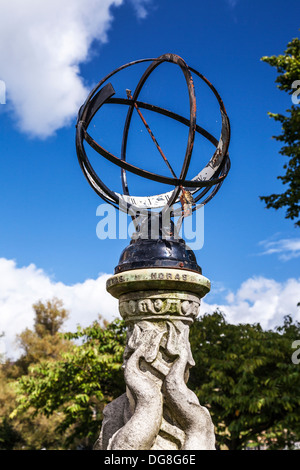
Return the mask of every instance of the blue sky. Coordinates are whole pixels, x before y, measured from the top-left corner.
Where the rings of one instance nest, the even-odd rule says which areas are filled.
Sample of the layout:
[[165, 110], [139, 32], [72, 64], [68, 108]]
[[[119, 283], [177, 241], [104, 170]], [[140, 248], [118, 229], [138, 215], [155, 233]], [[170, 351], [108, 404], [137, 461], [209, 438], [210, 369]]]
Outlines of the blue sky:
[[[259, 59], [263, 56], [283, 53], [288, 42], [299, 34], [299, 2], [295, 0], [217, 0], [209, 1], [149, 0], [35, 1], [13, 0], [2, 8], [0, 23], [0, 79], [6, 83], [6, 104], [0, 104], [1, 140], [0, 177], [1, 198], [0, 263], [0, 330], [6, 333], [4, 350], [11, 354], [10, 344], [14, 335], [32, 324], [32, 303], [40, 298], [45, 299], [55, 295], [62, 297], [71, 314], [70, 327], [77, 323], [91, 323], [100, 312], [108, 318], [117, 315], [116, 305], [105, 292], [105, 278], [112, 273], [121, 252], [130, 240], [99, 240], [96, 235], [97, 218], [96, 210], [101, 201], [88, 185], [78, 165], [75, 148], [75, 126], [78, 109], [94, 85], [108, 73], [121, 65], [136, 59], [154, 57], [170, 52], [180, 55], [189, 65], [205, 75], [216, 87], [223, 99], [231, 122], [232, 135], [230, 147], [231, 170], [219, 193], [205, 208], [204, 246], [195, 253], [204, 273], [212, 282], [212, 291], [205, 299], [202, 310], [211, 311], [219, 304], [231, 321], [261, 322], [267, 328], [281, 323], [283, 315], [289, 313], [299, 320], [300, 282], [299, 269], [300, 235], [293, 222], [284, 219], [284, 211], [266, 210], [259, 196], [281, 191], [281, 184], [276, 178], [283, 170], [284, 158], [279, 155], [280, 145], [271, 137], [280, 133], [280, 126], [268, 117], [267, 112], [285, 112], [291, 105], [290, 96], [278, 90], [275, 85], [276, 71]], [[156, 84], [157, 99], [164, 99], [178, 111], [181, 105], [176, 96], [176, 83], [169, 89], [163, 80]], [[199, 125], [215, 125], [208, 118], [210, 112], [200, 94], [197, 119]], [[104, 164], [104, 174], [109, 180], [110, 172]], [[108, 142], [115, 143], [108, 134]]]

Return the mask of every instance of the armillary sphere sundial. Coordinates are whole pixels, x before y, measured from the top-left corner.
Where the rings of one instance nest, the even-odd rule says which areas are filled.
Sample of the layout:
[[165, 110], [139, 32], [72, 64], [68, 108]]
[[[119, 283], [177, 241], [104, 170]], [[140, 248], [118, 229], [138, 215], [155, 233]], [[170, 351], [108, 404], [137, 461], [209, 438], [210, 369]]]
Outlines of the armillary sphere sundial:
[[[204, 277], [193, 252], [178, 235], [173, 219], [178, 216], [180, 221], [210, 201], [219, 190], [230, 169], [230, 161], [228, 151], [230, 136], [230, 124], [222, 99], [212, 84], [200, 73], [175, 54], [164, 54], [157, 58], [136, 60], [119, 67], [103, 78], [91, 92], [79, 111], [76, 129], [76, 146], [78, 159], [82, 170], [92, 188], [106, 202], [131, 215], [136, 229], [130, 244], [122, 253], [114, 274], [107, 282], [107, 290], [119, 300], [119, 311], [127, 326], [127, 344], [124, 354], [124, 376], [127, 392], [106, 406], [100, 435], [94, 448], [104, 450], [215, 449], [215, 442], [213, 426], [208, 410], [199, 404], [197, 397], [187, 388], [188, 370], [194, 364], [188, 339], [189, 327], [198, 315], [201, 299], [210, 289], [210, 281]], [[154, 104], [139, 100], [142, 89], [155, 69], [165, 62], [178, 66], [183, 74], [188, 91], [189, 101], [189, 116], [183, 116]], [[145, 119], [144, 110], [159, 114], [179, 122], [188, 128], [188, 139], [180, 173], [176, 174], [170, 160], [159, 145], [154, 131]], [[120, 155], [115, 155], [95, 141], [89, 133], [89, 127], [97, 113], [105, 113], [106, 105], [119, 105], [128, 106], [124, 125]], [[152, 140], [156, 155], [161, 158], [168, 169], [168, 176], [143, 169], [142, 157], [138, 167], [127, 159], [127, 144], [133, 113], [137, 113]], [[219, 105], [222, 125], [219, 139], [196, 123], [196, 99], [194, 83], [195, 77], [205, 83], [213, 93]], [[105, 159], [120, 168], [123, 193], [119, 193], [108, 187], [90, 163], [84, 145], [88, 145]], [[144, 62], [150, 62], [133, 92], [124, 86], [124, 95], [117, 97], [113, 83], [120, 71]], [[198, 133], [216, 147], [213, 153], [205, 162], [199, 162], [199, 172], [191, 178], [186, 178], [194, 149], [194, 140]], [[128, 185], [127, 173], [168, 186], [168, 191], [155, 195], [136, 195]], [[154, 219], [159, 221], [158, 237], [152, 237], [150, 227]], [[143, 217], [136, 217], [142, 211]], [[164, 217], [166, 213], [170, 215], [169, 219]]]

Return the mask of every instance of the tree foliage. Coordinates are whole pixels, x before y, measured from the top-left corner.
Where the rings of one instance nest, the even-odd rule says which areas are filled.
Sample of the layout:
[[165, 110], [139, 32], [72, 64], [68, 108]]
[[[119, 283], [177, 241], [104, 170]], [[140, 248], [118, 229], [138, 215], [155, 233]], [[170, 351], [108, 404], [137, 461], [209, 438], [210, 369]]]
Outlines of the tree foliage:
[[286, 218], [291, 220], [298, 219], [294, 225], [300, 227], [300, 128], [300, 110], [298, 97], [300, 85], [300, 42], [299, 38], [294, 38], [287, 46], [286, 52], [282, 55], [266, 57], [261, 57], [263, 61], [276, 68], [278, 75], [275, 81], [279, 89], [284, 91], [290, 95], [294, 95], [296, 104], [294, 104], [286, 111], [288, 115], [268, 113], [270, 117], [281, 124], [282, 128], [282, 133], [274, 138], [278, 141], [283, 143], [280, 153], [289, 160], [282, 166], [286, 171], [284, 175], [277, 178], [286, 186], [286, 190], [281, 194], [273, 194], [259, 198], [266, 203], [266, 207], [275, 209], [286, 208]]
[[217, 311], [212, 315], [205, 315], [195, 322], [191, 330], [191, 345], [196, 365], [191, 371], [190, 382], [201, 403], [209, 407], [216, 430], [216, 438], [219, 445], [223, 445], [232, 450], [244, 448], [248, 442], [268, 444], [268, 448], [282, 448], [291, 446], [300, 439], [300, 418], [299, 414], [300, 396], [300, 367], [292, 362], [292, 344], [295, 339], [300, 338], [300, 323], [294, 324], [289, 316], [285, 318], [284, 325], [273, 331], [264, 331], [259, 324], [247, 324], [233, 325], [228, 323], [221, 312]]
[[122, 393], [124, 389], [123, 375], [121, 371], [123, 351], [125, 342], [125, 332], [123, 324], [118, 320], [104, 327], [97, 321], [91, 326], [83, 329], [79, 326], [76, 333], [69, 333], [64, 336], [70, 340], [81, 340], [81, 345], [74, 345], [70, 351], [62, 355], [61, 359], [56, 361], [43, 361], [37, 366], [31, 368], [30, 373], [20, 378], [18, 385], [18, 407], [13, 416], [31, 409], [33, 418], [42, 412], [47, 418], [58, 412], [63, 417], [56, 430], [59, 434], [65, 436], [61, 446], [68, 448], [79, 445], [89, 449], [95, 441], [101, 425], [103, 408], [111, 400]]
[[19, 369], [17, 373], [27, 373], [30, 365], [37, 363], [42, 360], [54, 360], [58, 359], [62, 352], [67, 351], [70, 346], [69, 341], [65, 340], [60, 333], [60, 329], [69, 315], [68, 311], [64, 309], [62, 301], [55, 298], [44, 303], [40, 301], [32, 305], [35, 314], [34, 321], [34, 330], [27, 328], [17, 336], [17, 343], [23, 352], [20, 357], [15, 363], [15, 367]]
[[[193, 354], [196, 364], [190, 371], [189, 387], [195, 391], [201, 403], [209, 408], [215, 426], [217, 442], [221, 448], [242, 449], [252, 443], [264, 443], [270, 448], [292, 447], [296, 441], [300, 442], [300, 365], [292, 362], [293, 342], [300, 338], [300, 324], [292, 321], [291, 317], [286, 317], [282, 326], [274, 330], [263, 330], [259, 324], [243, 324], [235, 325], [228, 323], [220, 310], [213, 314], [201, 316], [191, 327], [190, 340]], [[120, 320], [104, 325], [100, 320], [85, 328], [79, 327], [75, 333], [68, 333], [61, 337], [60, 329], [62, 322], [52, 333], [60, 338], [64, 345], [60, 353], [49, 355], [36, 353], [43, 350], [32, 343], [35, 355], [29, 346], [26, 350], [33, 361], [23, 373], [21, 367], [9, 362], [3, 363], [0, 369], [0, 449], [62, 449], [91, 448], [100, 431], [104, 406], [125, 391], [122, 369], [123, 355], [126, 338], [125, 324]], [[45, 345], [49, 342], [49, 327], [44, 331]]]
[[18, 360], [14, 361], [2, 358], [0, 369], [0, 449], [40, 449], [45, 447], [55, 449], [59, 447], [61, 439], [55, 431], [61, 419], [58, 413], [54, 413], [48, 420], [44, 415], [40, 414], [32, 418], [30, 410], [12, 419], [11, 414], [17, 405], [16, 398], [18, 380], [23, 375], [29, 374], [30, 367], [44, 361], [55, 361], [59, 359], [62, 353], [68, 351], [72, 346], [71, 342], [63, 338], [60, 333], [60, 329], [68, 314], [60, 300], [55, 298], [44, 303], [39, 301], [32, 306], [35, 314], [33, 331], [27, 328], [16, 338], [22, 352]]

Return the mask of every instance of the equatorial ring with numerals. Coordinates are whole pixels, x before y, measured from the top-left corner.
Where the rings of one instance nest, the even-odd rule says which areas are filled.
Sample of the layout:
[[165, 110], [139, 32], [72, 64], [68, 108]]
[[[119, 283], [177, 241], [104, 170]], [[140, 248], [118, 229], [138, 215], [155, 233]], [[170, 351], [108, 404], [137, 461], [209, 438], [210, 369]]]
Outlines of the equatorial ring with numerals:
[[[194, 69], [188, 66], [182, 58], [174, 54], [165, 54], [155, 59], [141, 59], [126, 64], [116, 69], [101, 80], [91, 92], [79, 111], [76, 128], [76, 147], [78, 159], [82, 170], [89, 183], [95, 191], [102, 199], [120, 209], [129, 205], [135, 210], [143, 209], [148, 210], [159, 208], [171, 207], [185, 197], [186, 202], [192, 201], [192, 210], [210, 201], [219, 190], [230, 169], [230, 161], [228, 151], [230, 136], [230, 123], [222, 100], [215, 88], [204, 76]], [[188, 90], [190, 112], [188, 117], [184, 117], [169, 110], [138, 100], [142, 88], [152, 72], [164, 62], [172, 63], [180, 67], [185, 79]], [[176, 175], [156, 140], [152, 131], [145, 120], [142, 113], [144, 109], [161, 114], [177, 121], [189, 128], [187, 144], [180, 175]], [[127, 161], [126, 154], [128, 134], [134, 110], [138, 112], [153, 140], [169, 168], [172, 176], [166, 176], [151, 172], [136, 166]], [[128, 109], [124, 125], [121, 151], [119, 157], [111, 153], [94, 140], [88, 132], [88, 128], [94, 117], [104, 104], [117, 104], [126, 105]], [[219, 104], [222, 121], [221, 134], [219, 140], [196, 123], [196, 100], [193, 75], [199, 77], [213, 92]], [[88, 158], [85, 148], [85, 143], [90, 145], [96, 152], [121, 169], [121, 175], [123, 194], [113, 191], [106, 185], [95, 171]], [[127, 98], [117, 97], [111, 81], [118, 72], [127, 68], [143, 62], [151, 62], [140, 79], [132, 95], [130, 90], [126, 90]], [[212, 156], [203, 169], [190, 180], [186, 180], [193, 149], [196, 132], [200, 134], [215, 146], [215, 150]], [[132, 195], [129, 191], [126, 174], [127, 171], [150, 180], [168, 185], [172, 185], [174, 189], [161, 194], [150, 196], [140, 196]], [[180, 215], [181, 209], [175, 209], [173, 215]]]

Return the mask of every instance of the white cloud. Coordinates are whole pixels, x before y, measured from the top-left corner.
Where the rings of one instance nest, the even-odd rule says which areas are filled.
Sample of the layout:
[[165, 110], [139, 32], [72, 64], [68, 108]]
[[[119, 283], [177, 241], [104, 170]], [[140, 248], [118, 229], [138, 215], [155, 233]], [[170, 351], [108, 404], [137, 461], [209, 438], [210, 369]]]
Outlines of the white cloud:
[[138, 17], [139, 18], [144, 19], [147, 15], [148, 14], [147, 9], [147, 5], [153, 0], [130, 0], [135, 10]]
[[[95, 40], [105, 43], [107, 39], [107, 34], [113, 19], [111, 8], [120, 6], [126, 0], [11, 0], [1, 4], [0, 27], [0, 79], [5, 82], [7, 94], [7, 109], [12, 109], [21, 130], [33, 136], [46, 138], [62, 127], [69, 124], [76, 115], [80, 106], [84, 101], [88, 93], [78, 67], [88, 59], [91, 45]], [[147, 0], [131, 0], [139, 17], [145, 18]]]
[[[14, 342], [16, 335], [25, 329], [33, 327], [34, 313], [31, 305], [39, 300], [45, 301], [55, 297], [62, 299], [66, 308], [70, 311], [70, 317], [63, 330], [70, 331], [75, 331], [77, 325], [88, 326], [100, 315], [111, 322], [115, 318], [120, 318], [118, 311], [118, 302], [107, 292], [105, 287], [106, 281], [110, 274], [100, 274], [97, 279], [91, 279], [69, 286], [61, 282], [55, 282], [43, 271], [32, 264], [24, 267], [18, 267], [15, 261], [0, 257], [0, 332], [5, 331], [5, 337], [0, 340], [0, 351], [6, 353], [8, 357], [17, 357], [19, 352], [14, 349]], [[263, 328], [272, 328], [282, 324], [284, 315], [291, 314], [294, 319], [300, 321], [300, 309], [295, 306], [300, 300], [300, 279], [290, 279], [283, 283], [276, 282], [275, 280], [259, 277], [246, 280], [237, 291], [229, 294], [224, 291], [224, 303], [216, 304], [208, 303], [204, 300], [201, 306], [200, 314], [211, 313], [218, 307], [225, 313], [228, 322], [235, 323], [260, 323]]]
[[205, 312], [212, 313], [217, 307], [224, 312], [228, 321], [232, 323], [260, 323], [263, 328], [267, 329], [271, 329], [282, 324], [284, 315], [291, 315], [296, 320], [300, 321], [300, 312], [296, 305], [300, 300], [300, 279], [289, 279], [282, 283], [276, 282], [275, 280], [262, 277], [255, 277], [249, 279], [242, 283], [236, 293], [230, 292], [226, 297], [226, 303], [222, 304], [212, 304], [202, 303], [201, 312]]
[[259, 243], [263, 246], [265, 251], [260, 254], [265, 255], [277, 254], [279, 258], [284, 261], [287, 261], [291, 259], [296, 258], [300, 256], [300, 238], [296, 238], [292, 239], [282, 239], [275, 241], [266, 240]]
[[0, 258], [0, 277], [1, 281], [0, 294], [0, 331], [5, 333], [4, 338], [0, 339], [0, 352], [4, 352], [10, 357], [15, 357], [19, 354], [14, 348], [15, 336], [25, 329], [33, 327], [34, 313], [31, 305], [39, 300], [45, 301], [56, 297], [63, 300], [65, 306], [70, 312], [70, 318], [66, 321], [64, 329], [68, 331], [75, 331], [77, 325], [88, 326], [100, 315], [110, 321], [119, 316], [118, 311], [117, 300], [107, 293], [105, 286], [109, 274], [102, 274], [96, 279], [89, 279], [84, 282], [68, 286], [61, 282], [53, 282], [45, 272], [32, 264], [25, 267], [17, 267], [15, 261]]

